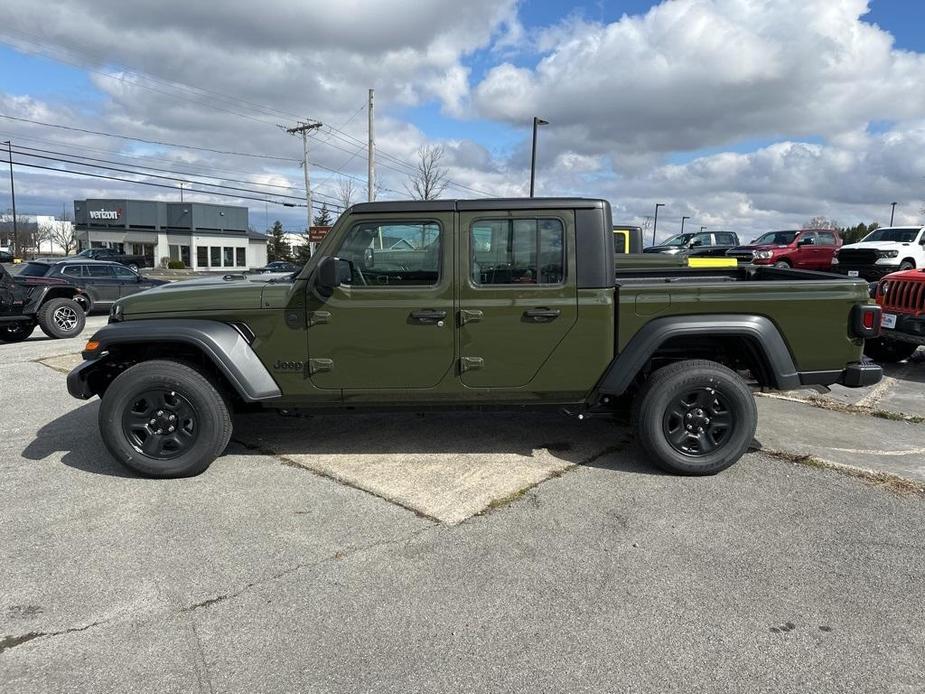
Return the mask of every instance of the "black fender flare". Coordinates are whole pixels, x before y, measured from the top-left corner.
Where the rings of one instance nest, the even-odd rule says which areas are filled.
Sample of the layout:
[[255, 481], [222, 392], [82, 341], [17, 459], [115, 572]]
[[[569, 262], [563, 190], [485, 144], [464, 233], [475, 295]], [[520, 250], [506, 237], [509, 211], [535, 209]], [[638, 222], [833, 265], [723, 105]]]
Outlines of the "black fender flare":
[[192, 346], [199, 351], [219, 369], [242, 399], [247, 402], [257, 402], [279, 398], [282, 394], [277, 384], [243, 335], [232, 325], [218, 321], [198, 319], [143, 319], [112, 323], [100, 329], [89, 339], [99, 344], [92, 352], [83, 352], [85, 360], [68, 375], [68, 390], [74, 396], [85, 400], [94, 394], [87, 388], [87, 378], [93, 370], [108, 361], [107, 352], [120, 344], [153, 345], [174, 342]]
[[669, 339], [681, 337], [712, 336], [731, 336], [748, 338], [758, 347], [770, 374], [775, 380], [775, 387], [781, 391], [800, 387], [801, 379], [787, 344], [775, 324], [768, 317], [749, 315], [723, 314], [719, 315], [673, 316], [654, 319], [641, 328], [610, 364], [596, 389], [598, 393], [615, 396], [623, 394], [659, 347]]

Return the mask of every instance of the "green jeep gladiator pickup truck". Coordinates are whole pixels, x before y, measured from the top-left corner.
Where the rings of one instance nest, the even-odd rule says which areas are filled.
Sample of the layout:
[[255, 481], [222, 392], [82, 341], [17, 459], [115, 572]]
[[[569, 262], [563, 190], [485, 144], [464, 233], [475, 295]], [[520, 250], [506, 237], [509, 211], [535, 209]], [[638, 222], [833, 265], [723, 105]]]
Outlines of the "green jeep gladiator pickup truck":
[[656, 465], [680, 474], [713, 474], [738, 461], [754, 439], [757, 415], [751, 388], [785, 389], [841, 383], [851, 387], [876, 383], [883, 374], [878, 366], [862, 361], [863, 341], [878, 334], [881, 309], [869, 300], [867, 282], [818, 273], [759, 267], [718, 269], [658, 268], [615, 269], [611, 208], [603, 199], [556, 198], [377, 202], [354, 205], [338, 221], [306, 266], [291, 276], [259, 283], [228, 275], [224, 283], [180, 283], [122, 299], [111, 310], [110, 324], [93, 335], [68, 380], [69, 393], [80, 399], [101, 395], [99, 423], [103, 441], [116, 459], [144, 474], [167, 477], [199, 474], [223, 451], [231, 436], [233, 411], [260, 409], [319, 412], [383, 409], [554, 407], [580, 417], [612, 414], [620, 403], [632, 402], [639, 441]]

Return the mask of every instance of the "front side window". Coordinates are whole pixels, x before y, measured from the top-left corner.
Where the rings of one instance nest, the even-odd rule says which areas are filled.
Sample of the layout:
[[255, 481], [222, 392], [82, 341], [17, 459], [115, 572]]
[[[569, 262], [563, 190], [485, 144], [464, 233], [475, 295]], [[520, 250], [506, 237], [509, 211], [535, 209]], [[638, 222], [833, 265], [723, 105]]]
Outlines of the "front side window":
[[107, 265], [88, 265], [86, 267], [89, 277], [96, 278], [102, 278], [109, 279], [113, 278], [113, 272], [111, 266]]
[[80, 277], [82, 273], [81, 270], [82, 266], [76, 265], [70, 265], [64, 267], [61, 272], [62, 275], [72, 277]]
[[440, 282], [443, 235], [442, 227], [435, 222], [398, 222], [392, 223], [364, 222], [356, 225], [347, 233], [334, 255], [349, 262], [352, 276], [347, 284], [353, 287], [408, 286], [434, 286]]
[[472, 282], [477, 285], [527, 284], [534, 285], [550, 285], [562, 283], [565, 277], [564, 230], [562, 222], [557, 219], [494, 219], [474, 221], [470, 230], [470, 270]]
[[670, 238], [660, 245], [667, 246], [686, 246], [691, 239], [692, 234], [680, 234]]

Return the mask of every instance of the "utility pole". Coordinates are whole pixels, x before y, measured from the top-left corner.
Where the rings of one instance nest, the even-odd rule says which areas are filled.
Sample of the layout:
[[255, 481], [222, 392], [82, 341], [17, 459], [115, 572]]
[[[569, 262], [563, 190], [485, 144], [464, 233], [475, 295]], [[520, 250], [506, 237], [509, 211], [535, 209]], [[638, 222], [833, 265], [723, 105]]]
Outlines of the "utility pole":
[[[306, 191], [307, 217], [306, 236], [309, 235], [312, 224], [312, 194], [310, 184], [309, 164], [308, 155], [308, 133], [321, 127], [322, 123], [315, 121], [299, 121], [297, 125], [291, 128], [287, 128], [285, 131], [291, 134], [301, 134], [303, 145], [303, 167], [304, 183]], [[310, 242], [310, 253], [314, 256], [315, 244]]]
[[666, 206], [666, 203], [656, 203], [655, 207], [655, 211], [653, 229], [653, 239], [652, 246], [656, 245], [656, 237], [658, 217], [658, 211], [660, 207]]
[[374, 89], [368, 89], [368, 174], [367, 178], [368, 184], [368, 202], [373, 202], [375, 198], [375, 149], [374, 126]]
[[892, 227], [894, 222], [895, 208], [900, 203], [896, 202], [891, 202], [891, 208], [890, 227]]
[[10, 180], [11, 192], [13, 224], [12, 248], [14, 255], [20, 252], [17, 229], [17, 217], [15, 195], [15, 191], [12, 156], [12, 148], [11, 139], [5, 142], [8, 147]]

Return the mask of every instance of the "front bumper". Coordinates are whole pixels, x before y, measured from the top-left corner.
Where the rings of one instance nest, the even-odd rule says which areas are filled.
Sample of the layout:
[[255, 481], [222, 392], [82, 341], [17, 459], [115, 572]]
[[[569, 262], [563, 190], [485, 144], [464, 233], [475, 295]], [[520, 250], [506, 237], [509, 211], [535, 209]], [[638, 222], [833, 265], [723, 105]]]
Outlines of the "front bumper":
[[91, 399], [95, 394], [89, 383], [89, 376], [100, 367], [101, 359], [94, 359], [84, 361], [68, 373], [67, 380], [67, 388], [70, 395], [75, 398], [83, 400]]
[[849, 264], [841, 264], [832, 265], [832, 272], [848, 276], [850, 272], [858, 272], [857, 276], [870, 282], [878, 281], [884, 277], [899, 270], [899, 265]]
[[[914, 316], [897, 313], [896, 327], [893, 329], [882, 328], [880, 335], [881, 338], [911, 343], [921, 345], [925, 345], [925, 315]], [[888, 307], [884, 309], [884, 313], [893, 313]]]

